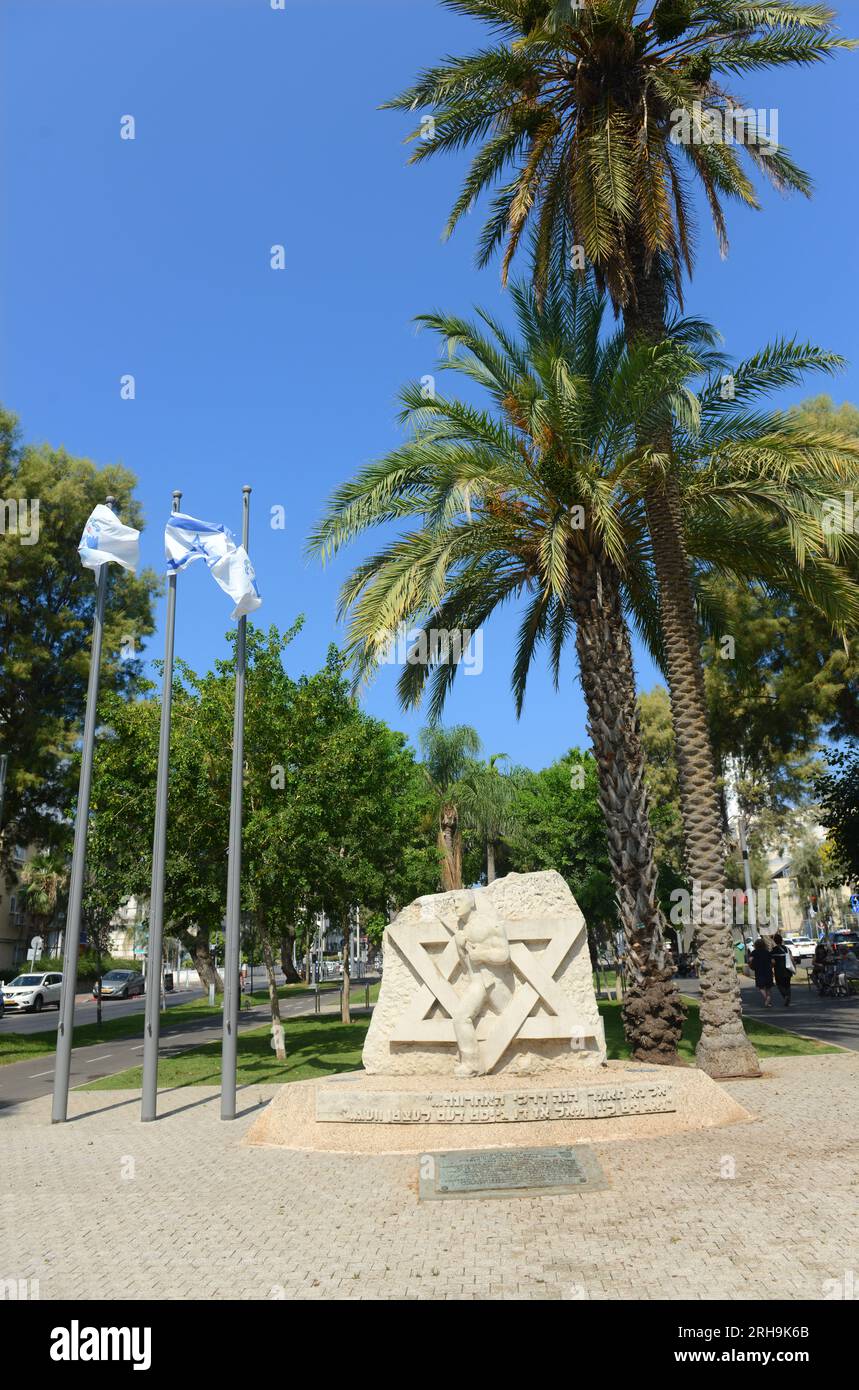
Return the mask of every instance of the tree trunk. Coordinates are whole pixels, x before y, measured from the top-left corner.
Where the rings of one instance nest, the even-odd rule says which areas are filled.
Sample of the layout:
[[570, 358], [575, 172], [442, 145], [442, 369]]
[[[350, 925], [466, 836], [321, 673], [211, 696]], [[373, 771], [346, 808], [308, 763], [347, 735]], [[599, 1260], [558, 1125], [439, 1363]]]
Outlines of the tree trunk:
[[663, 637], [675, 735], [687, 871], [693, 886], [693, 930], [697, 936], [700, 973], [702, 1035], [695, 1054], [700, 1067], [713, 1077], [752, 1076], [761, 1074], [757, 1056], [743, 1029], [741, 998], [732, 941], [732, 920], [725, 921], [725, 851], [699, 644], [700, 639], [689, 564], [683, 537], [680, 497], [670, 478], [664, 487], [647, 492], [646, 507], [660, 594]]
[[657, 899], [657, 872], [648, 807], [630, 641], [621, 606], [619, 579], [613, 567], [590, 556], [584, 564], [577, 556], [576, 590], [572, 599], [580, 673], [587, 705], [588, 725], [597, 763], [600, 789], [599, 800], [605, 818], [610, 859], [630, 979], [622, 1011], [625, 1032], [635, 1058], [649, 1062], [675, 1065], [685, 1012], [665, 950], [662, 918]]
[[95, 984], [95, 991], [97, 998], [97, 1013], [96, 1022], [99, 1029], [102, 1023], [102, 980], [103, 968], [101, 952], [99, 948], [96, 953], [97, 969], [97, 976]]
[[493, 840], [487, 840], [486, 848], [487, 864], [487, 884], [492, 883], [495, 879], [496, 875], [495, 860], [495, 846]]
[[[731, 923], [724, 920], [725, 848], [716, 781], [716, 768], [707, 712], [699, 629], [692, 585], [692, 572], [685, 543], [681, 500], [676, 481], [668, 475], [663, 483], [651, 486], [646, 496], [646, 510], [658, 587], [666, 669], [672, 709], [684, 835], [686, 869], [693, 886], [693, 930], [697, 935], [700, 970], [702, 1034], [695, 1054], [699, 1066], [713, 1077], [760, 1076], [758, 1058], [743, 1029], [741, 996], [733, 949]], [[665, 337], [665, 291], [659, 276], [640, 252], [636, 263], [636, 300], [625, 313], [627, 341], [656, 343]], [[659, 440], [653, 441], [660, 452], [671, 451], [670, 423]]]
[[267, 976], [272, 1023], [272, 1039], [277, 1060], [282, 1062], [286, 1060], [286, 1054], [284, 1040], [284, 1032], [279, 1009], [279, 1001], [275, 977], [274, 958], [270, 940], [267, 930], [264, 925], [260, 923], [260, 933], [262, 953]]
[[210, 949], [208, 933], [199, 931], [195, 936], [185, 931], [179, 933], [181, 940], [191, 955], [200, 980], [204, 988], [208, 991], [210, 985], [214, 983], [216, 992], [223, 994], [224, 987], [222, 978], [213, 961]]
[[347, 1024], [351, 1023], [350, 1000], [350, 993], [351, 985], [349, 952], [351, 937], [351, 923], [348, 911], [343, 915], [342, 978], [341, 1011], [341, 1022]]
[[282, 937], [280, 954], [281, 966], [286, 979], [287, 983], [301, 983], [301, 978], [294, 964], [294, 947], [296, 934], [294, 925], [286, 928]]
[[444, 856], [442, 863], [442, 891], [454, 891], [462, 888], [462, 840], [459, 828], [457, 807], [452, 803], [448, 803], [441, 809], [438, 845]]

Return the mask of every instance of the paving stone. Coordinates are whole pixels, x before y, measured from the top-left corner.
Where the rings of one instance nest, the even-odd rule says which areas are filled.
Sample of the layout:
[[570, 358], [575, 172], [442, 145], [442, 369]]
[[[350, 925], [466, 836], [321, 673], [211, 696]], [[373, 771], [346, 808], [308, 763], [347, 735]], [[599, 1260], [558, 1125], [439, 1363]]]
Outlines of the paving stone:
[[[785, 1299], [826, 1297], [828, 1284], [856, 1266], [853, 1234], [859, 1222], [855, 1153], [859, 1052], [767, 1061], [763, 1080], [728, 1083], [730, 1093], [757, 1116], [756, 1122], [662, 1138], [593, 1146], [611, 1185], [606, 1191], [560, 1197], [417, 1202], [414, 1158], [311, 1154], [240, 1146], [254, 1113], [222, 1124], [217, 1091], [196, 1087], [190, 1109], [185, 1091], [162, 1096], [159, 1122], [140, 1126], [135, 1098], [119, 1093], [73, 1093], [69, 1125], [50, 1125], [50, 1097], [3, 1111], [0, 1198], [0, 1279], [39, 1279], [40, 1298], [235, 1297], [250, 1299], [574, 1300], [674, 1298]], [[724, 1157], [733, 1157], [735, 1178], [721, 1177]], [[112, 1237], [117, 1213], [122, 1212], [123, 1239]], [[132, 1158], [136, 1177], [123, 1177]]]

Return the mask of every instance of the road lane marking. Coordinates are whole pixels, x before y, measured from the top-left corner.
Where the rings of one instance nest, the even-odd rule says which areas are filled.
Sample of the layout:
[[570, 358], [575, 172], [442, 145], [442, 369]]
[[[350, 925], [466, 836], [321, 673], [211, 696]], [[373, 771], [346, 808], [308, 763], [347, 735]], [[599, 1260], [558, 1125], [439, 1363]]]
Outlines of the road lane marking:
[[47, 1071], [40, 1073], [36, 1074], [32, 1074], [28, 1079], [36, 1079], [47, 1076], [52, 1076], [54, 1071]]
[[90, 1059], [91, 1063], [100, 1062], [100, 1061], [109, 1059], [113, 1054], [104, 1054], [103, 1056], [94, 1059]]

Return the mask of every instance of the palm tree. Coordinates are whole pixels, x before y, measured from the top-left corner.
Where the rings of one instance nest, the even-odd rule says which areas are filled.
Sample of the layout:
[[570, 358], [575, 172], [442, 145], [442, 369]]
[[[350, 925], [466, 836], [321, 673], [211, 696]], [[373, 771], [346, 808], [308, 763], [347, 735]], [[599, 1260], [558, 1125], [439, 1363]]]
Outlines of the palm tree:
[[727, 248], [724, 200], [733, 199], [759, 208], [753, 183], [743, 168], [741, 153], [780, 190], [811, 191], [811, 181], [743, 103], [720, 86], [721, 76], [824, 61], [834, 50], [856, 46], [833, 31], [834, 12], [825, 5], [735, 0], [532, 0], [440, 0], [445, 7], [483, 21], [492, 31], [492, 42], [472, 55], [450, 59], [421, 73], [416, 83], [384, 106], [388, 109], [432, 111], [407, 138], [417, 142], [410, 162], [417, 163], [442, 152], [480, 145], [446, 224], [448, 237], [477, 200], [509, 172], [510, 178], [497, 192], [480, 241], [478, 262], [485, 266], [503, 245], [503, 281], [527, 226], [535, 227], [534, 279], [541, 294], [557, 267], [569, 267], [572, 249], [580, 246], [618, 307], [629, 311], [654, 342], [664, 336], [665, 295], [671, 285], [679, 297], [683, 270], [691, 271], [694, 221], [686, 175], [690, 174], [705, 192], [723, 253]]
[[496, 848], [511, 829], [513, 807], [518, 781], [515, 772], [503, 773], [498, 766], [499, 761], [507, 759], [508, 754], [492, 754], [487, 763], [473, 763], [466, 771], [461, 780], [458, 797], [462, 825], [478, 839], [485, 852], [487, 883], [493, 882], [496, 876]]
[[[720, 86], [722, 76], [823, 60], [839, 48], [856, 46], [833, 31], [834, 12], [822, 5], [734, 0], [600, 0], [441, 0], [447, 7], [485, 21], [494, 30], [492, 46], [428, 70], [388, 107], [432, 110], [432, 125], [422, 121], [412, 163], [444, 151], [480, 144], [447, 223], [447, 235], [497, 179], [512, 175], [496, 194], [480, 243], [479, 262], [485, 265], [504, 244], [503, 278], [529, 224], [534, 228], [533, 274], [538, 293], [571, 266], [591, 265], [623, 317], [628, 341], [656, 345], [665, 338], [671, 295], [682, 301], [682, 271], [691, 272], [694, 224], [685, 175], [700, 183], [708, 202], [723, 255], [727, 250], [725, 199], [759, 207], [753, 183], [743, 168], [741, 153], [780, 190], [811, 194], [810, 180], [740, 101]], [[706, 890], [724, 888], [724, 850], [714, 757], [707, 718], [689, 542], [676, 475], [665, 467], [652, 477], [644, 501], [659, 597], [666, 672], [673, 708], [688, 874]], [[705, 1026], [698, 1060], [714, 1075], [742, 1074], [756, 1065], [745, 1042], [721, 1050]], [[671, 454], [671, 423], [666, 413], [651, 420], [645, 442], [664, 460]], [[721, 982], [715, 980], [701, 1011], [719, 1031]], [[728, 963], [724, 950], [710, 958], [708, 942], [704, 967], [723, 975]]]
[[[492, 400], [490, 412], [442, 395], [426, 402], [418, 383], [405, 389], [402, 400], [414, 434], [398, 449], [338, 489], [310, 544], [326, 555], [375, 525], [418, 518], [419, 524], [362, 563], [342, 590], [341, 612], [351, 617], [350, 648], [358, 681], [372, 673], [400, 623], [420, 621], [426, 630], [475, 630], [508, 599], [527, 597], [512, 678], [519, 711], [537, 646], [546, 642], [557, 682], [562, 652], [573, 631], [597, 765], [619, 915], [634, 983], [625, 1006], [625, 1026], [637, 1056], [670, 1057], [676, 1049], [682, 1014], [665, 961], [626, 610], [659, 658], [663, 653], [643, 495], [655, 463], [638, 438], [666, 397], [687, 428], [678, 430], [678, 476], [706, 589], [707, 571], [763, 576], [774, 589], [801, 590], [833, 617], [858, 603], [848, 580], [825, 553], [825, 538], [813, 515], [815, 478], [801, 491], [798, 461], [792, 486], [760, 480], [747, 464], [745, 481], [720, 414], [726, 406], [708, 380], [699, 399], [690, 396], [684, 377], [707, 361], [706, 349], [693, 356], [684, 342], [706, 337], [699, 324], [675, 323], [673, 340], [656, 349], [627, 346], [622, 332], [603, 337], [604, 300], [589, 287], [567, 286], [550, 292], [542, 307], [531, 290], [513, 287], [520, 342], [482, 312], [480, 328], [459, 318], [426, 317], [449, 348], [443, 366], [481, 384]], [[439, 717], [457, 666], [409, 664], [399, 679], [403, 704], [417, 704], [432, 671], [430, 713]], [[772, 419], [759, 440], [752, 437], [750, 418], [736, 412], [749, 440], [739, 443], [774, 475], [791, 455], [789, 440], [777, 438]], [[735, 972], [718, 1026], [737, 1050], [743, 1037]], [[711, 452], [705, 466], [694, 466], [690, 456], [696, 423]], [[796, 544], [804, 557], [799, 577]]]
[[23, 865], [20, 871], [21, 894], [27, 911], [36, 920], [41, 935], [45, 936], [66, 888], [68, 877], [68, 864], [54, 852], [43, 851]]
[[459, 784], [468, 767], [470, 760], [478, 756], [482, 747], [476, 729], [466, 725], [458, 725], [445, 728], [436, 724], [422, 730], [420, 736], [424, 771], [436, 802], [438, 821], [438, 845], [441, 856], [441, 875], [443, 892], [462, 888], [462, 834], [457, 796]]

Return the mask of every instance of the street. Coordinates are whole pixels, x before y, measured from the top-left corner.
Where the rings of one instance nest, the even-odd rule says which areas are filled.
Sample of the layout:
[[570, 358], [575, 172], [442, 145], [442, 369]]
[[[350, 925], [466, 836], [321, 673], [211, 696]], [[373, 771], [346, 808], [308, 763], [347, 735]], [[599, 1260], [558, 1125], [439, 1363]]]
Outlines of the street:
[[[740, 978], [743, 1014], [774, 1026], [832, 1045], [859, 1051], [859, 996], [840, 998], [820, 997], [816, 989], [808, 988], [805, 969], [798, 971], [791, 992], [791, 1005], [786, 1009], [776, 988], [772, 989], [772, 1008], [766, 1010], [752, 980], [744, 976]], [[677, 981], [680, 992], [697, 1001], [700, 997], [700, 981], [684, 978]]]
[[[111, 1041], [73, 1049], [70, 1082], [72, 1087], [142, 1064], [143, 1036]], [[53, 1090], [54, 1053], [47, 1053], [42, 1056], [0, 1067], [0, 1111], [46, 1095]], [[222, 1034], [221, 1018], [207, 1021], [169, 1023], [161, 1029], [161, 1055], [168, 1056], [208, 1043], [220, 1041]], [[280, 1012], [283, 1019], [314, 1015], [314, 997], [303, 993], [280, 1000]], [[266, 1002], [240, 1011], [239, 1032], [259, 1027], [270, 1020], [270, 1005]], [[323, 995], [321, 1012], [328, 1014], [339, 1012], [339, 990], [333, 989]], [[364, 1000], [357, 984], [352, 996], [353, 1009], [359, 1009]]]
[[[0, 1037], [5, 1032], [28, 1034], [57, 1030], [59, 1011], [53, 1007], [48, 1007], [40, 1013], [19, 1013], [8, 1008], [0, 1022]], [[103, 1002], [102, 1009], [103, 1020], [144, 1012], [145, 1007], [145, 996], [136, 996], [132, 999]], [[96, 1022], [97, 1008], [90, 995], [78, 994], [75, 1004], [75, 1024], [79, 1025]], [[205, 991], [198, 986], [190, 989], [174, 991], [165, 995], [165, 1007], [170, 1007], [205, 997]]]

